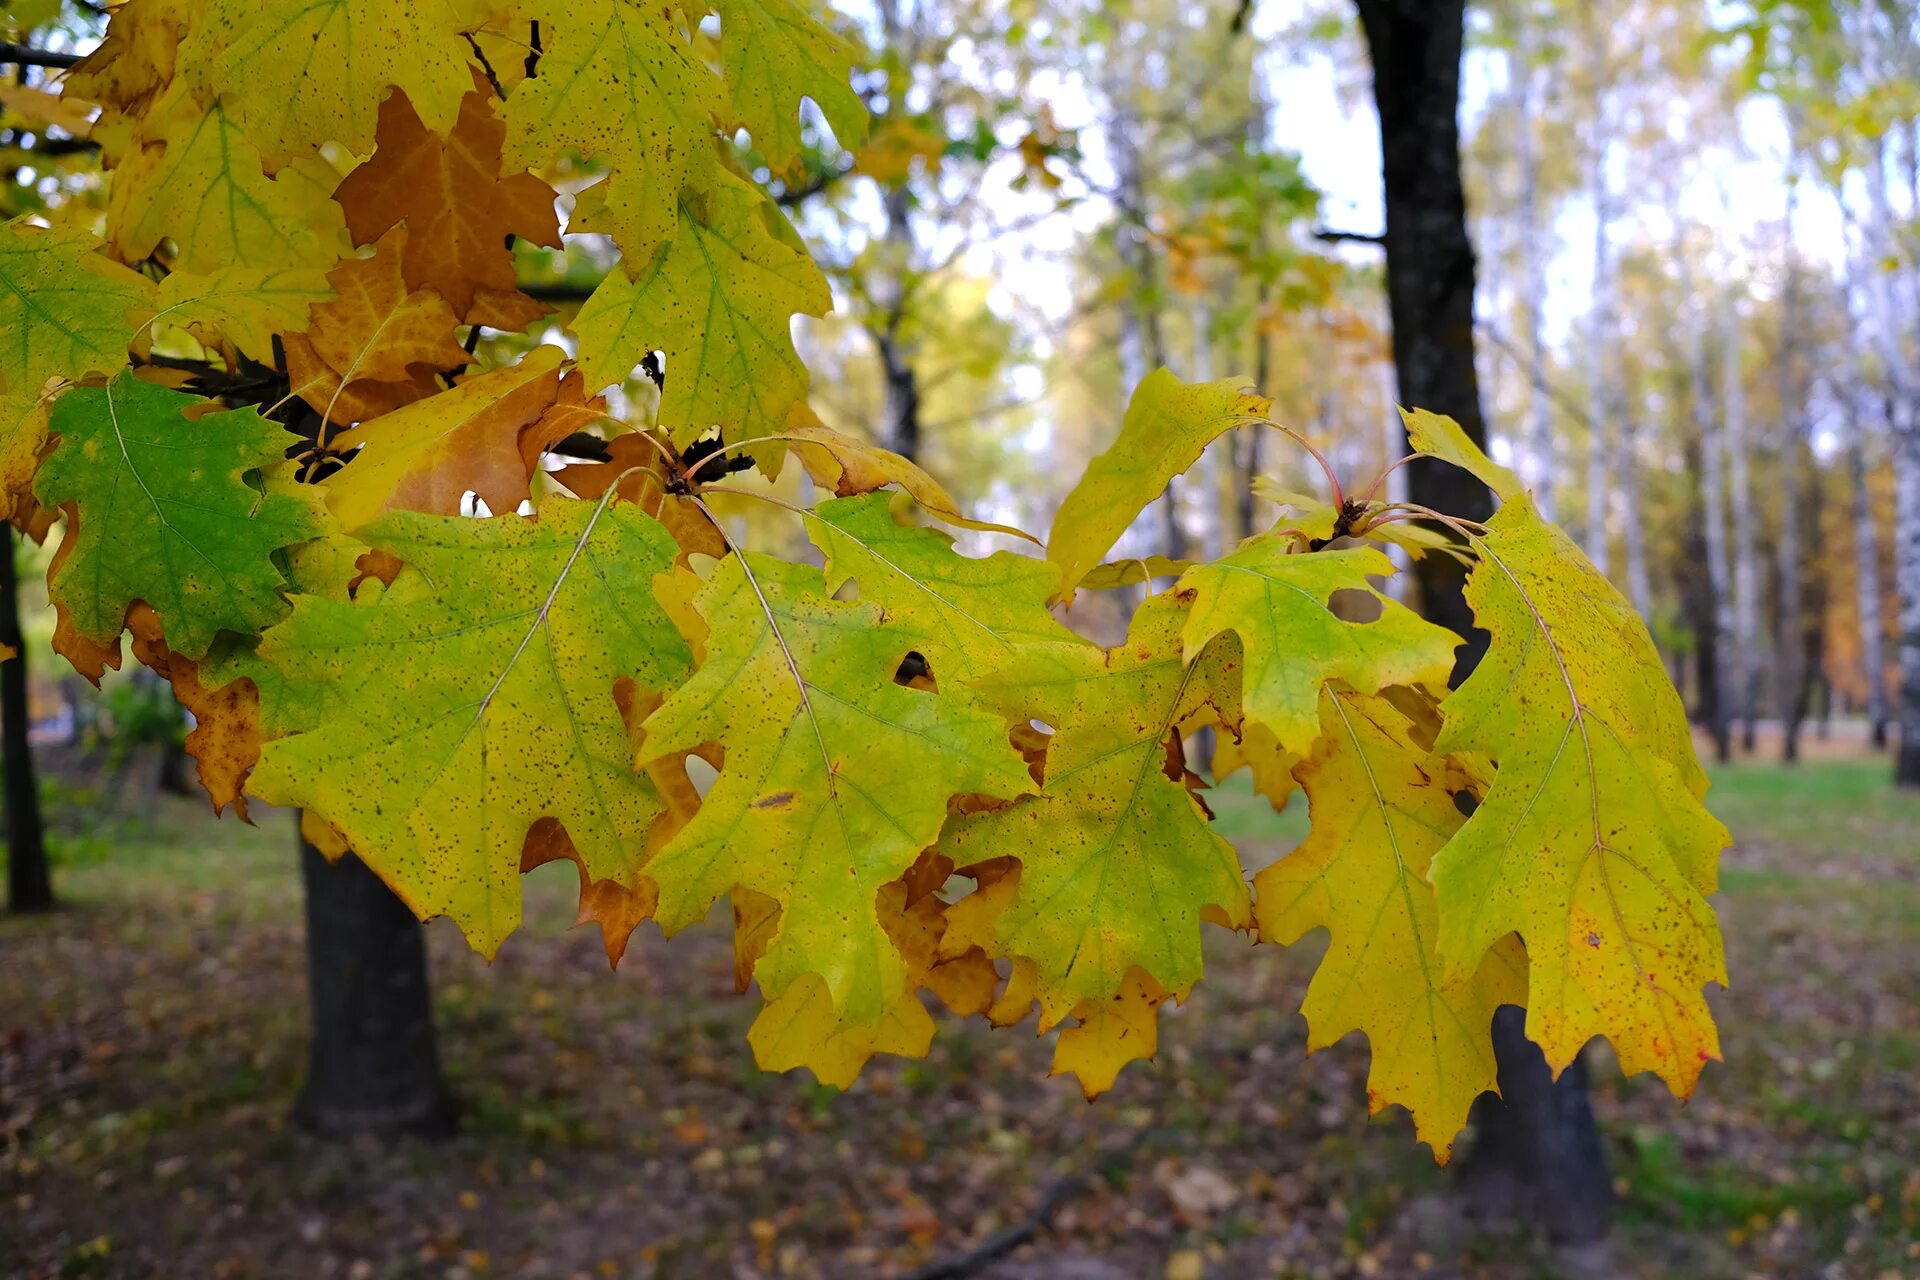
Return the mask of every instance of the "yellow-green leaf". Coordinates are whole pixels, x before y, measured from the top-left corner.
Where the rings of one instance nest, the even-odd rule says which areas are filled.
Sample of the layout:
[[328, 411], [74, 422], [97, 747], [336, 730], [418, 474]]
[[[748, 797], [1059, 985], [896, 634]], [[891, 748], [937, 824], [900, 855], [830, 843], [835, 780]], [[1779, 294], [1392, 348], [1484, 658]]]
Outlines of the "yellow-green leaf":
[[269, 720], [303, 730], [268, 744], [248, 784], [250, 795], [319, 812], [421, 917], [448, 914], [478, 951], [491, 956], [520, 920], [519, 869], [529, 830], [541, 817], [558, 819], [590, 880], [633, 887], [651, 828], [669, 812], [654, 782], [636, 771], [622, 698], [678, 684], [689, 666], [688, 649], [651, 593], [652, 577], [671, 568], [675, 552], [666, 530], [631, 505], [553, 499], [533, 519], [510, 515], [481, 520], [394, 513], [364, 531], [368, 541], [407, 566], [383, 596], [366, 583], [355, 601], [301, 595], [291, 617], [267, 634], [259, 651], [302, 695], [298, 706], [268, 706]]
[[[578, 208], [570, 230], [609, 233], [625, 255], [629, 273], [645, 269], [657, 247], [673, 236], [680, 191], [696, 149], [708, 146], [710, 118], [720, 112], [724, 98], [721, 81], [695, 59], [664, 5], [636, 5], [623, 0], [536, 0], [522, 7], [523, 16], [540, 21], [545, 45], [536, 74], [520, 83], [507, 98], [504, 162], [510, 169], [537, 169], [572, 152], [606, 162], [612, 174], [592, 191], [585, 217]], [[444, 136], [453, 122], [453, 111], [439, 124], [421, 111], [430, 128]]]
[[683, 193], [681, 214], [670, 242], [649, 258], [628, 263], [636, 276], [614, 271], [597, 287], [574, 321], [583, 369], [595, 389], [626, 380], [648, 351], [665, 351], [665, 381], [657, 416], [678, 443], [688, 443], [718, 424], [731, 440], [778, 432], [808, 387], [807, 373], [792, 345], [791, 326], [794, 314], [822, 315], [831, 307], [831, 294], [816, 265], [777, 223], [781, 215], [757, 188], [710, 166], [709, 179]]
[[[1395, 684], [1445, 684], [1459, 638], [1378, 592], [1369, 579], [1394, 573], [1392, 562], [1376, 548], [1357, 547], [1294, 555], [1280, 538], [1259, 538], [1221, 560], [1191, 567], [1175, 588], [1192, 599], [1192, 610], [1182, 633], [1189, 658], [1225, 631], [1239, 633], [1245, 654], [1244, 703], [1247, 716], [1272, 730], [1284, 750], [1306, 755], [1320, 732], [1319, 691], [1333, 679], [1369, 695]], [[1336, 615], [1331, 605], [1339, 592], [1352, 593], [1357, 606], [1378, 615], [1366, 622]]]
[[942, 838], [940, 850], [963, 868], [1001, 857], [1018, 858], [1021, 868], [1013, 901], [993, 915], [986, 931], [994, 955], [1029, 958], [1036, 967], [1044, 1028], [1070, 1013], [1083, 1001], [1111, 1000], [1135, 965], [1171, 993], [1183, 997], [1203, 973], [1199, 927], [1203, 914], [1238, 927], [1248, 919], [1248, 893], [1235, 851], [1213, 829], [1183, 780], [1168, 776], [1168, 743], [1178, 726], [1238, 697], [1218, 652], [1184, 665], [1179, 637], [1186, 610], [1165, 594], [1150, 601], [1135, 615], [1126, 643], [1109, 650], [1070, 644], [1032, 644], [982, 686], [982, 695], [1016, 726], [1036, 721], [1052, 728], [1040, 793], [1000, 809], [955, 818]]
[[261, 154], [218, 103], [202, 111], [182, 91], [170, 92], [158, 107], [157, 138], [136, 147], [113, 171], [108, 232], [117, 252], [129, 262], [144, 258], [166, 239], [175, 245], [173, 264], [180, 270], [204, 274], [235, 266], [269, 270], [330, 269], [348, 245], [344, 213], [331, 197], [337, 178], [332, 168], [314, 158], [297, 158], [270, 177], [264, 172]]
[[820, 570], [747, 553], [724, 560], [694, 603], [709, 632], [705, 659], [690, 680], [671, 693], [645, 725], [647, 759], [717, 745], [725, 761], [698, 814], [646, 868], [660, 892], [659, 921], [670, 932], [703, 918], [710, 904], [737, 886], [749, 887], [781, 904], [778, 929], [755, 971], [763, 990], [775, 1000], [806, 973], [819, 974], [844, 1024], [873, 1026], [908, 990], [909, 972], [877, 915], [876, 894], [935, 842], [953, 796], [978, 793], [1010, 797], [1030, 783], [999, 716], [984, 710], [957, 679], [932, 690], [896, 682], [903, 661], [922, 638], [883, 617], [878, 605], [832, 600]]
[[776, 171], [784, 171], [799, 157], [804, 142], [799, 125], [800, 98], [809, 96], [819, 107], [843, 150], [856, 150], [867, 134], [868, 112], [848, 80], [854, 52], [849, 43], [815, 20], [805, 4], [790, 0], [718, 0], [723, 68], [735, 117], [748, 130], [758, 151]]
[[311, 307], [335, 297], [324, 268], [230, 267], [206, 274], [176, 270], [159, 283], [156, 319], [201, 332], [211, 340], [212, 334], [223, 334], [240, 352], [267, 364], [273, 359], [273, 337], [308, 328]]
[[1469, 679], [1445, 701], [1436, 752], [1482, 752], [1498, 764], [1491, 785], [1472, 818], [1436, 857], [1432, 870], [1440, 907], [1440, 950], [1452, 975], [1472, 972], [1490, 948], [1512, 931], [1525, 938], [1532, 972], [1527, 1031], [1557, 1070], [1570, 1063], [1589, 1037], [1606, 1035], [1628, 1073], [1651, 1069], [1684, 1095], [1720, 1046], [1701, 986], [1727, 981], [1720, 932], [1709, 902], [1727, 833], [1699, 802], [1705, 789], [1680, 703], [1639, 616], [1561, 531], [1542, 520], [1524, 493], [1514, 493], [1490, 523], [1466, 590], [1477, 621], [1491, 633], [1490, 650]]
[[391, 86], [402, 88], [427, 127], [444, 136], [454, 125], [461, 100], [472, 86], [468, 47], [460, 32], [479, 27], [485, 16], [463, 0], [209, 0], [178, 48], [178, 72], [203, 103], [219, 103], [271, 164], [313, 154], [323, 142], [335, 141], [360, 158], [374, 151], [378, 108]]
[[1057, 513], [1048, 540], [1048, 556], [1062, 569], [1060, 595], [1070, 597], [1080, 582], [1103, 558], [1143, 509], [1160, 495], [1172, 478], [1194, 464], [1210, 441], [1235, 427], [1264, 421], [1272, 402], [1247, 391], [1243, 379], [1235, 378], [1200, 384], [1185, 384], [1163, 368], [1148, 375], [1132, 395], [1116, 442], [1092, 461]]

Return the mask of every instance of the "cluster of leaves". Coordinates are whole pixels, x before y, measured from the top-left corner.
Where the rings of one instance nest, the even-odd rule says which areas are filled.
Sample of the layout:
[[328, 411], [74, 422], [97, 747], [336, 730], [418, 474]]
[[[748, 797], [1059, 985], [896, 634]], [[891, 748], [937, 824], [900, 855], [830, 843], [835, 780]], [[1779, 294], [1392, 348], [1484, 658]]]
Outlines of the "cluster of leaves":
[[[7, 509], [23, 528], [66, 527], [50, 576], [59, 650], [87, 674], [120, 663], [122, 635], [198, 717], [190, 747], [217, 807], [256, 799], [303, 808], [314, 840], [365, 859], [421, 916], [449, 915], [489, 957], [519, 923], [522, 872], [564, 858], [615, 962], [643, 919], [675, 932], [730, 899], [740, 979], [765, 1000], [750, 1036], [760, 1063], [847, 1084], [873, 1053], [924, 1054], [934, 1029], [921, 993], [1005, 1025], [1036, 1015], [1090, 1095], [1154, 1048], [1157, 1007], [1200, 979], [1203, 921], [1285, 943], [1324, 928], [1333, 942], [1305, 1000], [1315, 1046], [1361, 1029], [1373, 1045], [1372, 1103], [1405, 1105], [1442, 1156], [1494, 1072], [1488, 1027], [1498, 1004], [1527, 1004], [1530, 1033], [1560, 1068], [1595, 1034], [1684, 1093], [1718, 1049], [1701, 986], [1725, 977], [1709, 895], [1724, 832], [1709, 816], [1681, 709], [1639, 619], [1513, 482], [1443, 418], [1409, 416], [1415, 446], [1474, 471], [1504, 502], [1483, 527], [1340, 494], [1212, 564], [1102, 564], [1122, 530], [1219, 435], [1264, 427], [1271, 406], [1238, 385], [1150, 376], [1054, 522], [1045, 555], [964, 556], [912, 511], [973, 528], [931, 476], [813, 420], [789, 322], [830, 300], [802, 244], [733, 158], [741, 129], [775, 172], [798, 159], [802, 94], [848, 139], [863, 127], [842, 44], [795, 0], [664, 5], [355, 0], [133, 0], [114, 11], [105, 42], [62, 82], [65, 104], [92, 103], [111, 183], [102, 227], [77, 209], [0, 231], [0, 457]], [[567, 233], [610, 235], [624, 256], [572, 323], [572, 339], [488, 365], [473, 354], [480, 328], [530, 332], [544, 309], [516, 287], [510, 241], [560, 244], [556, 188], [599, 173], [575, 191]], [[1276, 805], [1305, 790], [1313, 834], [1249, 883], [1234, 849], [1214, 831], [1183, 744], [1204, 725]], [[734, 544], [706, 503], [739, 457], [773, 473], [792, 457], [834, 498], [797, 508], [820, 563], [789, 563]], [[1385, 544], [1473, 561], [1468, 594], [1492, 644], [1474, 676], [1447, 692], [1458, 639], [1384, 595]], [[1141, 581], [1148, 572], [1177, 579], [1138, 610], [1125, 643], [1103, 650], [1060, 621], [1074, 592]], [[658, 408], [617, 421], [600, 395], [661, 351]]]

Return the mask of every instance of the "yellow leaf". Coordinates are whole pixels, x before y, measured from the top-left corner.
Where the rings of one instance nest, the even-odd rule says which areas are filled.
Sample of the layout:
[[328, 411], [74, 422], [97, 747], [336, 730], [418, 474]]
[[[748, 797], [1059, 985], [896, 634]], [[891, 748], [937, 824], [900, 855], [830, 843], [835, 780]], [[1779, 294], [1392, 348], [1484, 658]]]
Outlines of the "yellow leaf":
[[1057, 513], [1048, 540], [1048, 556], [1062, 568], [1060, 595], [1067, 599], [1148, 504], [1160, 495], [1172, 478], [1193, 465], [1209, 442], [1232, 428], [1264, 421], [1272, 402], [1246, 391], [1243, 379], [1235, 378], [1200, 384], [1184, 384], [1163, 368], [1148, 375], [1132, 396], [1115, 443], [1093, 460]]
[[429, 128], [443, 135], [451, 130], [472, 81], [467, 45], [459, 32], [477, 25], [465, 0], [256, 0], [207, 0], [179, 47], [179, 73], [203, 103], [219, 102], [271, 164], [311, 154], [327, 141], [338, 142], [357, 157], [374, 151], [378, 109], [391, 87], [401, 88]]
[[[680, 192], [696, 150], [706, 146], [713, 118], [725, 101], [721, 82], [695, 59], [663, 5], [633, 5], [622, 0], [530, 0], [520, 11], [541, 24], [546, 44], [536, 75], [517, 85], [506, 101], [505, 165], [512, 169], [537, 169], [572, 152], [608, 163], [611, 175], [595, 188], [586, 217], [577, 209], [570, 230], [609, 234], [624, 253], [629, 274], [645, 270], [656, 248], [673, 236]], [[426, 120], [432, 131], [444, 134], [453, 121], [450, 111], [444, 123]]]
[[1083, 1092], [1090, 1101], [1111, 1088], [1120, 1070], [1129, 1062], [1150, 1059], [1156, 1051], [1158, 1008], [1168, 994], [1151, 977], [1138, 968], [1130, 969], [1118, 992], [1105, 1001], [1087, 1001], [1075, 1009], [1077, 1025], [1063, 1029], [1058, 1037], [1051, 1069], [1053, 1075], [1073, 1074], [1079, 1079]]
[[718, 0], [722, 61], [734, 117], [750, 133], [754, 145], [776, 173], [787, 170], [800, 155], [804, 141], [799, 125], [801, 96], [811, 97], [826, 119], [841, 149], [856, 150], [866, 135], [869, 114], [848, 80], [854, 54], [852, 46], [813, 18], [809, 5], [791, 0]]
[[1312, 832], [1301, 846], [1255, 875], [1255, 917], [1263, 939], [1290, 945], [1315, 928], [1326, 928], [1331, 939], [1302, 1006], [1310, 1027], [1309, 1050], [1327, 1047], [1355, 1029], [1368, 1036], [1373, 1058], [1368, 1090], [1370, 1111], [1398, 1104], [1412, 1112], [1419, 1135], [1443, 1163], [1476, 1095], [1496, 1086], [1490, 1028], [1497, 1006], [1526, 1002], [1525, 954], [1511, 936], [1499, 941], [1464, 978], [1448, 979], [1437, 952], [1438, 918], [1427, 873], [1434, 854], [1464, 821], [1441, 777], [1441, 765], [1414, 741], [1411, 723], [1384, 700], [1330, 689], [1321, 694], [1322, 735], [1310, 758], [1295, 769], [1311, 803]]
[[186, 327], [211, 344], [222, 335], [244, 354], [265, 364], [273, 361], [273, 337], [308, 328], [311, 308], [335, 296], [326, 272], [319, 268], [232, 267], [204, 274], [175, 270], [159, 283], [154, 319]]
[[112, 9], [105, 35], [99, 45], [68, 73], [64, 82], [65, 90], [128, 115], [140, 115], [173, 79], [178, 44], [198, 0], [128, 0]]
[[1524, 487], [1516, 474], [1509, 469], [1494, 462], [1469, 438], [1453, 419], [1421, 409], [1403, 409], [1401, 413], [1412, 449], [1449, 462], [1465, 470], [1484, 482], [1502, 500], [1509, 500], [1523, 492]]
[[973, 520], [963, 515], [954, 499], [932, 476], [908, 459], [880, 447], [836, 431], [820, 423], [804, 403], [795, 404], [786, 429], [774, 438], [790, 444], [815, 483], [842, 497], [869, 493], [890, 484], [896, 484], [924, 509], [947, 524], [1007, 534], [1032, 541], [1031, 536], [1011, 527]]
[[681, 194], [681, 217], [669, 226], [673, 239], [648, 258], [627, 260], [628, 272], [610, 272], [574, 318], [584, 372], [596, 389], [625, 381], [648, 351], [665, 351], [665, 378], [657, 417], [677, 443], [685, 446], [718, 424], [732, 441], [777, 432], [808, 389], [807, 373], [792, 345], [791, 326], [795, 314], [824, 315], [832, 299], [822, 274], [780, 221], [781, 215], [759, 190], [708, 163], [706, 180]]

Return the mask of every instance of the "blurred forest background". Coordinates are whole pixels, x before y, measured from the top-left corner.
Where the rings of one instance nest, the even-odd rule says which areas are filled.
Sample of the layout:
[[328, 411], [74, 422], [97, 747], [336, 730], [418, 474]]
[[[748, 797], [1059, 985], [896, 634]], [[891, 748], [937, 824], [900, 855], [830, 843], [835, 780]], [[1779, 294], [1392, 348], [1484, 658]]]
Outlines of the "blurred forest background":
[[[1465, 6], [1457, 114], [1474, 262], [1472, 344], [1490, 443], [1646, 617], [1716, 768], [1712, 804], [1737, 834], [1719, 899], [1736, 987], [1717, 1000], [1727, 1056], [1686, 1109], [1618, 1074], [1599, 1045], [1573, 1088], [1576, 1142], [1596, 1133], [1599, 1190], [1544, 1238], [1498, 1233], [1413, 1146], [1401, 1116], [1366, 1122], [1363, 1052], [1349, 1044], [1307, 1060], [1297, 1005], [1311, 958], [1213, 940], [1209, 983], [1168, 1021], [1159, 1059], [1094, 1108], [1046, 1075], [1046, 1045], [948, 1025], [928, 1063], [878, 1063], [849, 1095], [752, 1068], [723, 929], [670, 957], [646, 936], [613, 979], [569, 924], [571, 883], [557, 866], [529, 877], [529, 931], [486, 969], [441, 925], [427, 929], [441, 1059], [424, 1068], [464, 1109], [459, 1136], [439, 1144], [322, 1143], [286, 1121], [308, 1061], [308, 994], [290, 821], [212, 825], [184, 792], [183, 721], [164, 684], [138, 667], [94, 691], [47, 656], [46, 548], [21, 542], [2, 568], [29, 657], [8, 664], [11, 750], [31, 740], [59, 914], [0, 920], [0, 1271], [8, 1275], [431, 1276], [961, 1275], [928, 1267], [1019, 1231], [1018, 1248], [977, 1268], [994, 1277], [1361, 1275], [1919, 1276], [1920, 798], [1920, 706], [1920, 6], [1909, 0], [1477, 0]], [[1243, 374], [1337, 469], [1363, 483], [1404, 451], [1383, 249], [1382, 147], [1369, 42], [1346, 0], [835, 0], [868, 65], [855, 78], [875, 125], [854, 153], [815, 128], [802, 174], [767, 179], [834, 281], [836, 312], [798, 332], [822, 419], [921, 461], [978, 517], [1041, 531], [1088, 459], [1111, 440], [1131, 387], [1158, 365], [1192, 381]], [[86, 119], [47, 99], [54, 64], [18, 60], [18, 44], [69, 55], [99, 42], [104, 8], [20, 0], [1, 10], [0, 216], [83, 211], [105, 200]], [[1215, 557], [1324, 484], [1310, 457], [1246, 433], [1223, 439], [1126, 537], [1114, 557]], [[612, 259], [583, 237], [559, 252], [520, 245], [520, 276], [563, 324]], [[1252, 867], [1293, 847], [1304, 815], [1270, 812], [1242, 780], [1214, 802]], [[771, 548], [796, 534], [768, 505], [714, 499], [748, 544]], [[1137, 592], [1087, 593], [1073, 621], [1114, 640]], [[34, 791], [8, 793], [13, 905], [34, 905], [18, 850]], [[1902, 634], [1914, 728], [1901, 752]], [[1903, 440], [1914, 492], [1895, 492]], [[794, 467], [776, 487], [808, 499]]]

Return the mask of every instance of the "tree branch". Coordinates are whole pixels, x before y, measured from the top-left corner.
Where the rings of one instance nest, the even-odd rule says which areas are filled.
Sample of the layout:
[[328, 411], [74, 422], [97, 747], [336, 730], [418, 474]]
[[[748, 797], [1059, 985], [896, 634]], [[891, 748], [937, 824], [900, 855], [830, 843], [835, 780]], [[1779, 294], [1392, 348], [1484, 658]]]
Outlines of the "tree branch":
[[1315, 229], [1312, 234], [1315, 240], [1325, 243], [1352, 242], [1380, 246], [1384, 245], [1384, 236], [1380, 234], [1372, 234], [1321, 227]]
[[85, 55], [38, 49], [16, 43], [0, 42], [0, 64], [57, 68], [71, 67], [81, 61]]

